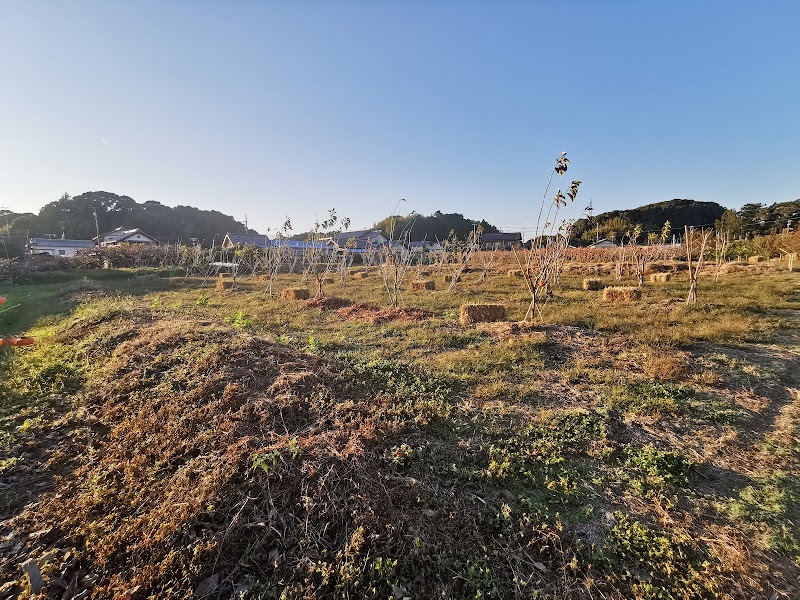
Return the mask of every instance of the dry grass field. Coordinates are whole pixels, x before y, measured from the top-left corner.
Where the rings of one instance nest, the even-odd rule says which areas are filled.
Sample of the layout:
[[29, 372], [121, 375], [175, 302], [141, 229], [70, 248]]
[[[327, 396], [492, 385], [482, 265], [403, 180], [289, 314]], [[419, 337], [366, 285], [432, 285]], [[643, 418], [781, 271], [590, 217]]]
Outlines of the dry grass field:
[[[289, 273], [278, 276], [271, 297], [257, 278], [237, 279], [229, 289], [215, 290], [215, 281], [122, 270], [40, 274], [25, 285], [0, 287], [8, 302], [0, 317], [0, 333], [27, 333], [37, 340], [33, 347], [0, 349], [0, 598], [554, 598], [797, 598], [800, 590], [800, 276], [767, 263], [732, 265], [715, 283], [709, 274], [700, 278], [697, 305], [687, 305], [688, 275], [677, 263], [652, 265], [653, 271], [671, 273], [621, 301], [603, 302], [603, 287], [637, 286], [634, 277], [614, 278], [611, 264], [569, 265], [536, 323], [521, 323], [531, 298], [521, 277], [508, 277], [512, 264], [498, 264], [493, 273], [464, 272], [452, 290], [404, 283], [401, 308], [391, 308], [376, 270], [324, 284], [325, 298], [312, 298], [317, 283]], [[505, 306], [505, 321], [462, 325], [459, 312], [464, 304], [499, 304]], [[587, 276], [605, 285], [583, 290]], [[296, 292], [283, 290], [312, 289], [311, 300]]]

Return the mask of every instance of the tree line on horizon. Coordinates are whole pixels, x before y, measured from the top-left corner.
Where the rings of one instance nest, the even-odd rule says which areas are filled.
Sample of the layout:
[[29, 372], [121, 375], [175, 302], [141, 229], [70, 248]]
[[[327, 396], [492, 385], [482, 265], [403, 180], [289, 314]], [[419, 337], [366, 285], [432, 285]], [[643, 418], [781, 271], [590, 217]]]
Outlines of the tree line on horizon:
[[[246, 232], [244, 224], [216, 210], [204, 210], [189, 206], [170, 207], [151, 200], [140, 203], [127, 196], [101, 191], [84, 193], [73, 197], [67, 194], [43, 207], [38, 213], [0, 213], [0, 230], [26, 232], [30, 237], [61, 236], [71, 239], [89, 239], [118, 227], [139, 228], [162, 242], [200, 243], [205, 246], [220, 243], [227, 232]], [[587, 245], [599, 238], [619, 239], [637, 226], [644, 232], [660, 230], [667, 220], [675, 233], [682, 231], [685, 225], [696, 227], [713, 226], [721, 223], [733, 239], [745, 239], [796, 228], [800, 220], [800, 199], [771, 205], [747, 203], [738, 211], [727, 209], [718, 203], [681, 199], [676, 199], [631, 209], [609, 211], [591, 218], [581, 218], [573, 226], [573, 245]], [[463, 240], [477, 227], [484, 233], [499, 232], [498, 228], [484, 219], [472, 220], [459, 213], [446, 213], [436, 211], [429, 215], [412, 214], [390, 216], [372, 225], [388, 237], [399, 238], [402, 232], [409, 231], [411, 240], [445, 240], [453, 233]], [[293, 234], [291, 239], [304, 239], [308, 233]]]

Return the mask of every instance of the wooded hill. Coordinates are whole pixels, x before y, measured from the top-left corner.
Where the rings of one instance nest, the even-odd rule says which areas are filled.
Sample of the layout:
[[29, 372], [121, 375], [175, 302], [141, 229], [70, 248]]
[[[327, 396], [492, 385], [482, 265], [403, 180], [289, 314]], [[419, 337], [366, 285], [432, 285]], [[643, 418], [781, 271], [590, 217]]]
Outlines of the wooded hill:
[[574, 229], [574, 237], [586, 242], [591, 242], [597, 237], [618, 239], [627, 231], [632, 229], [636, 225], [640, 225], [643, 232], [660, 232], [666, 221], [670, 222], [672, 230], [678, 232], [686, 226], [713, 226], [714, 222], [722, 216], [726, 209], [716, 202], [703, 202], [687, 199], [674, 199], [631, 209], [609, 211], [596, 216], [592, 220], [582, 219], [577, 222]]
[[[30, 213], [8, 215], [10, 230], [28, 231], [31, 238], [51, 234], [61, 238], [62, 232], [67, 239], [91, 239], [95, 237], [98, 227], [101, 234], [119, 227], [139, 228], [162, 242], [189, 242], [193, 237], [205, 245], [210, 245], [215, 238], [219, 245], [227, 232], [245, 232], [245, 226], [231, 217], [217, 211], [209, 211], [187, 206], [177, 206], [173, 208], [151, 200], [140, 204], [130, 197], [102, 191], [84, 193], [74, 197], [65, 194], [58, 200], [45, 205], [37, 215]], [[95, 211], [97, 215], [97, 225], [94, 216]]]

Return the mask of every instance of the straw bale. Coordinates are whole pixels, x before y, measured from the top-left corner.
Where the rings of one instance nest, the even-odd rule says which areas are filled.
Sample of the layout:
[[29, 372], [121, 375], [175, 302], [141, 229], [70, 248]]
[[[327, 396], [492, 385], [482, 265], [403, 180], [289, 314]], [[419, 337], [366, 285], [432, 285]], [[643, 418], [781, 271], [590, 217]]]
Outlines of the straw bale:
[[364, 279], [368, 277], [369, 273], [365, 271], [362, 271], [354, 273], [354, 278], [357, 279]]
[[720, 271], [723, 274], [727, 274], [741, 272], [746, 270], [746, 267], [742, 265], [734, 263], [728, 263], [721, 266]]
[[660, 272], [651, 274], [649, 278], [651, 282], [669, 282], [672, 278], [672, 273]]
[[224, 278], [219, 278], [216, 282], [215, 290], [219, 290], [232, 289], [234, 282], [232, 279]]
[[583, 281], [583, 289], [591, 291], [598, 291], [603, 289], [606, 285], [600, 279], [586, 278]]
[[434, 280], [418, 280], [416, 281], [412, 281], [410, 285], [412, 290], [434, 290], [436, 286]]
[[[453, 281], [454, 277], [453, 275], [444, 275], [443, 278], [443, 282], [446, 283], [450, 283]], [[461, 277], [457, 276], [456, 278], [455, 276], [456, 281], [461, 281]]]
[[748, 263], [752, 263], [750, 264], [762, 262], [765, 259], [761, 256], [751, 256], [749, 257], [748, 258]]
[[306, 288], [287, 288], [282, 291], [281, 299], [288, 300], [306, 300], [310, 298], [310, 291]]
[[636, 287], [619, 286], [617, 287], [606, 287], [603, 291], [603, 301], [607, 302], [640, 300], [641, 296], [641, 289]]
[[504, 305], [498, 304], [463, 304], [460, 309], [460, 320], [461, 324], [469, 324], [483, 322], [494, 322], [504, 320], [506, 315], [506, 309]]

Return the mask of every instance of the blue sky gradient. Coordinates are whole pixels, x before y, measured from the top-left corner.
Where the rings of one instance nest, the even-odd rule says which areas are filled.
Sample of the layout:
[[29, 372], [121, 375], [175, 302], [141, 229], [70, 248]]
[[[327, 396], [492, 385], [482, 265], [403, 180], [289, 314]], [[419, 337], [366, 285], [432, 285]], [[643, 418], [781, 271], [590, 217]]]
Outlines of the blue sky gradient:
[[0, 78], [0, 206], [32, 212], [61, 195], [100, 189], [169, 205], [191, 205], [230, 214], [262, 232], [279, 227], [287, 214], [300, 232], [333, 207], [362, 228], [388, 215], [401, 197], [404, 212], [458, 212], [512, 230], [531, 229], [553, 160], [565, 149], [573, 163], [566, 177], [583, 180], [580, 198], [563, 215], [578, 218], [591, 197], [597, 212], [677, 198], [715, 201], [732, 208], [747, 202], [772, 203], [800, 198], [800, 49], [797, 43], [800, 3], [794, 2], [420, 2], [398, 2], [205, 2], [3, 2], [0, 6]]

